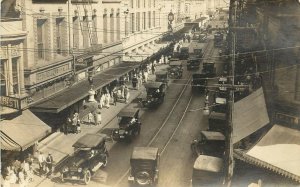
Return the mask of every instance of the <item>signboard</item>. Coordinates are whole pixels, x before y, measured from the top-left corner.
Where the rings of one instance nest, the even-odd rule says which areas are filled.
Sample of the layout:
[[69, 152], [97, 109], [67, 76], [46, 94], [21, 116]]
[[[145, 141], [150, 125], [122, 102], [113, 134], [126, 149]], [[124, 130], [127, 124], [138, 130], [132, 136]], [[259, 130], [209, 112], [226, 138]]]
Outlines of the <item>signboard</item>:
[[21, 110], [28, 106], [28, 100], [27, 96], [26, 98], [19, 99], [21, 98], [17, 98], [6, 96], [0, 96], [0, 104], [3, 106], [10, 107], [8, 108], [13, 108], [19, 110]]
[[37, 82], [42, 82], [49, 79], [53, 78], [66, 73], [70, 71], [71, 71], [71, 66], [69, 61], [68, 63], [55, 67], [51, 69], [49, 69], [46, 71], [40, 72], [36, 74], [36, 78]]

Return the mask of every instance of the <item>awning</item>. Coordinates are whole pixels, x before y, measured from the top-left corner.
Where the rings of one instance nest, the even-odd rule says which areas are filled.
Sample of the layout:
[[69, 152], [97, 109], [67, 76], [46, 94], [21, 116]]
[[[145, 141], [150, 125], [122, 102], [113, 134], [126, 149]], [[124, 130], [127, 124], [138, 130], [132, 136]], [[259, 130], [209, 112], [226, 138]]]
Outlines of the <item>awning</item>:
[[4, 120], [0, 122], [0, 127], [1, 145], [1, 149], [7, 150], [18, 151], [24, 150], [31, 146], [32, 145], [37, 141], [43, 138], [48, 134], [51, 132], [51, 127], [46, 124], [43, 122], [29, 110], [24, 110], [22, 114], [18, 116], [11, 120]]
[[246, 97], [239, 101], [235, 103], [234, 102], [233, 123], [233, 143], [236, 143], [242, 139], [248, 136], [269, 123], [269, 119], [267, 111], [266, 106], [263, 90], [264, 89], [260, 88]]
[[[64, 109], [81, 100], [88, 96], [88, 92], [90, 89], [90, 85], [88, 80], [84, 80], [75, 85], [56, 94], [52, 97], [38, 103], [31, 107], [31, 111], [41, 112], [58, 113]], [[93, 77], [93, 81], [94, 89], [96, 90], [108, 84], [114, 80], [127, 73], [140, 64], [136, 63], [131, 63], [127, 62], [125, 63], [121, 63], [115, 66], [111, 67], [107, 70]]]
[[300, 131], [277, 125], [274, 125], [256, 145], [248, 151], [234, 150], [234, 157], [241, 160], [254, 165], [268, 169], [284, 176], [292, 179], [296, 181], [300, 182]]

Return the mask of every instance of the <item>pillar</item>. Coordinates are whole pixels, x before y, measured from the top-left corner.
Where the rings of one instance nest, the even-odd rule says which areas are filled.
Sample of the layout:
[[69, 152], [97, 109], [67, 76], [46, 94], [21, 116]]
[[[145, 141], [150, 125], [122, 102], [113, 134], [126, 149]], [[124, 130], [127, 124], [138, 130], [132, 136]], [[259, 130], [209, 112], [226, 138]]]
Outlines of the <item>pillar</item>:
[[10, 96], [14, 95], [13, 86], [13, 82], [12, 69], [12, 65], [11, 50], [11, 44], [8, 44], [8, 48], [7, 52], [8, 56], [8, 86], [7, 84], [8, 92], [9, 96]]

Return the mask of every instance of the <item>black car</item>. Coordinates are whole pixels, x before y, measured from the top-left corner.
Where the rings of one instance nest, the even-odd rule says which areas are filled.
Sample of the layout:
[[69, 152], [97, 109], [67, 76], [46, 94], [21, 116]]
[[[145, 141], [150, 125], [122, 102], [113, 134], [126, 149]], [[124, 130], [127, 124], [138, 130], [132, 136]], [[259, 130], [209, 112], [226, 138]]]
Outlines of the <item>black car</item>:
[[166, 87], [166, 86], [164, 83], [160, 82], [148, 82], [150, 83], [145, 83], [144, 85], [146, 89], [147, 93], [146, 99], [144, 100], [142, 100], [142, 106], [150, 108], [155, 107], [162, 103], [163, 103], [165, 95]]
[[102, 134], [90, 134], [88, 133], [80, 138], [78, 141], [73, 144], [75, 151], [73, 155], [66, 161], [66, 163], [61, 172], [61, 179], [63, 183], [66, 180], [80, 180], [84, 182], [84, 184], [88, 184], [90, 181], [93, 174], [101, 167], [106, 167], [108, 160], [108, 152], [105, 145], [106, 135]]
[[134, 182], [135, 184], [142, 185], [153, 185], [157, 184], [159, 175], [159, 155], [158, 148], [150, 147], [134, 147], [130, 160], [131, 169], [130, 172], [130, 176], [128, 177], [128, 181]]
[[209, 115], [208, 119], [209, 123], [209, 131], [217, 131], [225, 133], [223, 132], [225, 132], [227, 128], [227, 124], [226, 113], [223, 113], [212, 111]]
[[192, 76], [191, 87], [192, 85], [192, 90], [194, 91], [198, 91], [202, 93], [205, 91], [207, 84], [207, 78], [205, 74], [199, 73], [194, 73]]
[[209, 77], [214, 77], [216, 75], [216, 71], [215, 64], [214, 62], [203, 62], [203, 66], [202, 73], [206, 74], [208, 78]]
[[155, 82], [161, 82], [165, 84], [167, 87], [168, 85], [169, 79], [168, 75], [168, 71], [164, 70], [160, 71], [158, 71], [154, 74], [156, 75]]
[[202, 155], [215, 156], [220, 157], [224, 156], [225, 146], [225, 137], [221, 132], [213, 131], [201, 131], [198, 137], [191, 143], [191, 147], [193, 154], [198, 155], [196, 156]]
[[178, 60], [179, 61], [170, 61], [169, 65], [168, 72], [169, 77], [174, 79], [178, 79], [182, 78], [183, 73], [182, 62]]
[[112, 135], [113, 139], [118, 141], [123, 140], [130, 142], [134, 136], [136, 136], [140, 134], [141, 127], [141, 123], [139, 120], [139, 109], [133, 108], [125, 108], [121, 110], [117, 116], [119, 121], [119, 128], [113, 130], [113, 134]]
[[187, 62], [187, 70], [196, 70], [200, 68], [201, 59], [198, 57], [192, 57], [188, 59]]

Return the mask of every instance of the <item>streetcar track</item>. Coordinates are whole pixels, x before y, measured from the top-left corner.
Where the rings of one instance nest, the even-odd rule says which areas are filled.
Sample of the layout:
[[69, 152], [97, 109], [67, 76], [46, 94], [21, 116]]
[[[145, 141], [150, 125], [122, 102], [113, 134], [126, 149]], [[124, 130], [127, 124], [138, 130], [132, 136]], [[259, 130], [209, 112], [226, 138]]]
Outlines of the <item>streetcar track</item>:
[[[147, 147], [151, 146], [151, 144], [155, 141], [162, 130], [166, 125], [168, 121], [169, 120], [182, 97], [184, 92], [185, 92], [192, 79], [192, 75], [190, 74], [188, 79], [185, 84], [184, 87], [180, 93], [180, 94], [168, 115], [165, 119], [162, 124], [155, 133], [153, 137], [151, 139], [146, 146]], [[176, 133], [178, 129], [181, 125], [192, 99], [193, 95], [191, 95], [186, 106], [184, 111], [176, 127], [173, 131], [171, 135], [168, 139], [166, 143], [163, 147], [160, 152], [161, 157]], [[117, 187], [124, 179], [129, 173], [130, 171], [130, 166], [126, 171], [118, 180], [113, 186], [113, 187]], [[212, 44], [211, 40], [207, 45], [204, 52], [204, 56], [211, 55], [211, 54], [213, 50], [213, 46], [209, 44]], [[209, 55], [208, 53], [209, 51]]]

